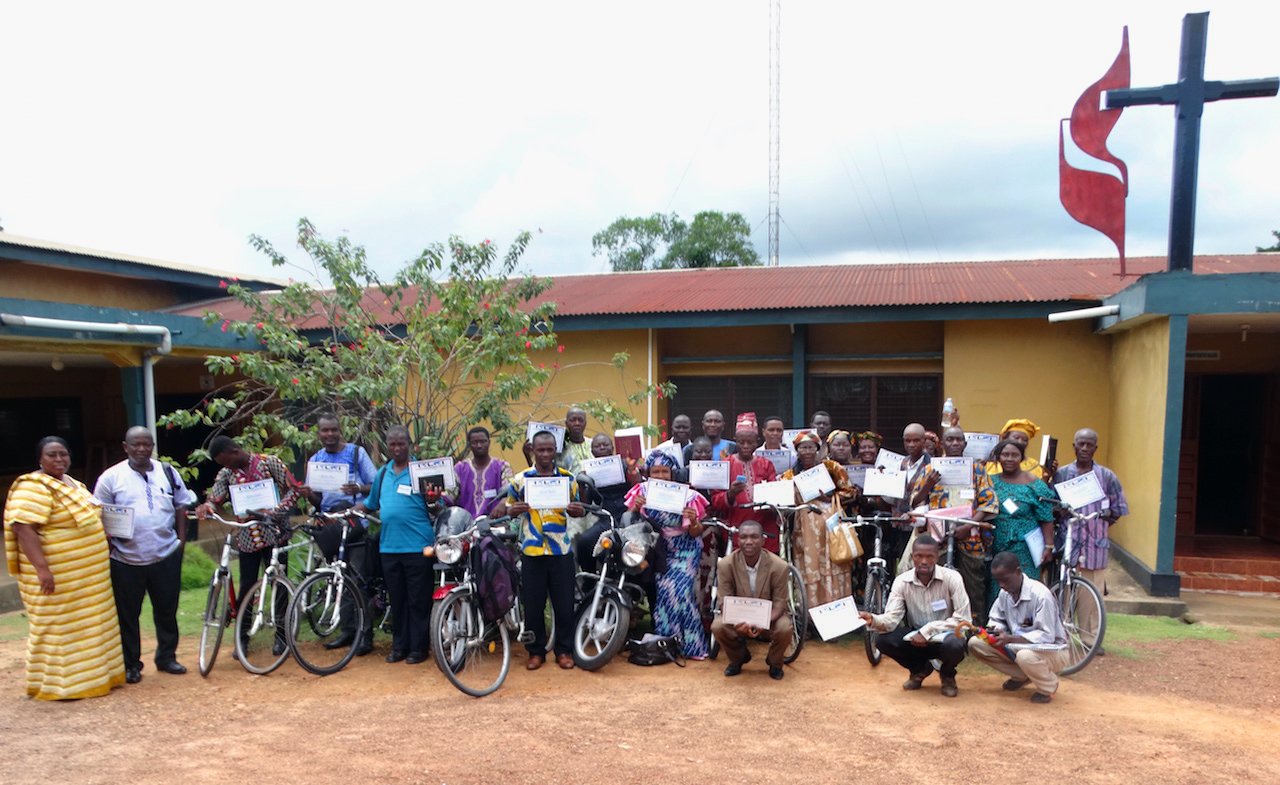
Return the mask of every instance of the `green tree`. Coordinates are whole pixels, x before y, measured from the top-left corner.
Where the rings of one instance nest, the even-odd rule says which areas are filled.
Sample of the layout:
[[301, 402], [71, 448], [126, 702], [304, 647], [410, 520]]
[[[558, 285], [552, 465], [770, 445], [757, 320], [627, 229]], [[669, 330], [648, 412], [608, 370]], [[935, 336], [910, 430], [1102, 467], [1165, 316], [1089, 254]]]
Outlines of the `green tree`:
[[614, 271], [759, 265], [760, 260], [750, 240], [751, 227], [740, 213], [723, 213], [716, 211], [705, 211], [697, 213], [690, 225], [674, 213], [667, 215], [655, 213], [647, 217], [621, 217], [592, 237], [593, 255], [606, 255]]
[[[524, 232], [502, 256], [488, 240], [473, 246], [456, 237], [430, 246], [386, 281], [368, 263], [364, 249], [343, 237], [330, 242], [304, 218], [298, 226], [298, 244], [310, 258], [309, 269], [293, 264], [262, 237], [251, 237], [251, 244], [269, 257], [273, 265], [305, 269], [311, 282], [293, 281], [281, 292], [257, 293], [232, 281], [226, 285], [243, 318], [229, 319], [211, 311], [205, 319], [253, 342], [257, 350], [206, 357], [207, 368], [227, 381], [194, 407], [167, 414], [158, 421], [164, 427], [212, 426], [212, 435], [229, 432], [247, 449], [274, 453], [289, 463], [319, 447], [313, 424], [319, 412], [335, 412], [347, 434], [383, 455], [382, 433], [391, 423], [408, 425], [420, 456], [463, 455], [466, 427], [488, 422], [496, 440], [507, 449], [524, 440], [526, 420], [559, 417], [570, 403], [580, 403], [598, 422], [614, 428], [634, 426], [628, 406], [587, 391], [574, 391], [586, 400], [554, 401], [549, 394], [565, 348], [553, 330], [554, 304], [542, 298], [551, 282], [516, 273], [530, 236]], [[673, 385], [649, 386], [637, 378], [627, 399], [637, 407], [653, 395], [671, 395]], [[620, 352], [609, 362], [590, 363], [624, 374], [629, 356]], [[203, 447], [187, 457], [191, 467], [209, 458]]]
[[1276, 238], [1277, 242], [1273, 245], [1269, 247], [1256, 247], [1257, 252], [1280, 252], [1280, 231], [1274, 230], [1270, 233]]

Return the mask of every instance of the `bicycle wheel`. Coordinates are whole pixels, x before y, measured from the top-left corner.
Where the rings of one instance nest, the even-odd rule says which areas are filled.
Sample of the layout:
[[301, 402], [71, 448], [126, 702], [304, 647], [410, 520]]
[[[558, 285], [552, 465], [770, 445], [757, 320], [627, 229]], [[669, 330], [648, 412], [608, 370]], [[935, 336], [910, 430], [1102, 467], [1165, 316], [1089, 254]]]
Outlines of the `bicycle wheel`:
[[287, 628], [289, 647], [297, 661], [309, 672], [323, 676], [335, 673], [347, 665], [354, 656], [365, 627], [366, 600], [354, 577], [346, 571], [327, 569], [311, 575], [299, 585], [289, 607]]
[[591, 600], [585, 599], [574, 623], [573, 658], [578, 666], [589, 671], [598, 670], [612, 660], [625, 644], [630, 623], [630, 611], [625, 604], [612, 594], [604, 593], [597, 604], [595, 614], [591, 614]]
[[511, 656], [510, 635], [505, 623], [485, 623], [478, 605], [469, 589], [463, 588], [451, 592], [437, 604], [430, 633], [432, 651], [438, 667], [455, 687], [467, 695], [478, 698], [492, 693], [500, 687], [509, 672]]
[[790, 664], [796, 660], [804, 645], [808, 627], [808, 606], [802, 577], [795, 565], [790, 565], [788, 580], [788, 613], [791, 618], [793, 631], [791, 644], [785, 652], [783, 660], [785, 664]]
[[213, 575], [203, 617], [199, 645], [198, 666], [201, 677], [207, 677], [216, 660], [224, 630], [228, 622], [229, 612], [229, 594], [228, 575], [218, 569]]
[[277, 577], [267, 581], [258, 581], [249, 589], [239, 607], [235, 625], [236, 632], [235, 643], [239, 662], [245, 669], [254, 674], [263, 675], [270, 673], [281, 665], [288, 655], [286, 624], [288, 609], [294, 593], [293, 585], [285, 579]]
[[[885, 601], [884, 588], [875, 571], [868, 570], [864, 592], [864, 609], [869, 613], [876, 614], [883, 613]], [[864, 646], [868, 660], [873, 667], [879, 665], [882, 659], [882, 655], [877, 646], [878, 634], [867, 624], [863, 629]]]
[[1066, 583], [1059, 583], [1054, 590], [1067, 638], [1067, 667], [1060, 671], [1060, 675], [1070, 675], [1083, 669], [1093, 658], [1102, 644], [1106, 626], [1105, 606], [1100, 592], [1086, 578], [1074, 577]]

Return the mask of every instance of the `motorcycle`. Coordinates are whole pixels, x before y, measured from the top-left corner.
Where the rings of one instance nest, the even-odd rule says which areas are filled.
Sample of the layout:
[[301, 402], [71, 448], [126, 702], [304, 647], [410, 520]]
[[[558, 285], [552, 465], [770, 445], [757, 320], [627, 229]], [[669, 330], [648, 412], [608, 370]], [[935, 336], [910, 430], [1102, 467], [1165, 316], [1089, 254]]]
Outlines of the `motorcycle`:
[[590, 512], [606, 518], [608, 527], [594, 544], [592, 554], [598, 567], [596, 572], [579, 572], [577, 576], [579, 595], [583, 598], [575, 618], [572, 655], [576, 665], [586, 670], [594, 671], [606, 665], [626, 645], [632, 614], [647, 596], [639, 578], [650, 566], [652, 551], [659, 537], [647, 521], [631, 512], [624, 514], [621, 521], [616, 521], [608, 511], [596, 505], [586, 505]]

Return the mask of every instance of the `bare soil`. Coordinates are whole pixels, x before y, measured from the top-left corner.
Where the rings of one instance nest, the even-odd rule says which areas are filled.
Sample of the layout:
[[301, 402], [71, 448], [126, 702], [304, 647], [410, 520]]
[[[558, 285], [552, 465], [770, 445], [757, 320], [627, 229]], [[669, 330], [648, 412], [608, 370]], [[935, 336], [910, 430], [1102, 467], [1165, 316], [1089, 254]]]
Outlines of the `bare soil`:
[[[159, 675], [148, 665], [142, 682], [99, 699], [60, 704], [30, 701], [21, 694], [24, 642], [0, 642], [0, 725], [5, 751], [1, 783], [277, 783], [510, 783], [800, 782], [909, 783], [986, 782], [1135, 783], [1280, 782], [1280, 641], [1247, 633], [1232, 641], [1174, 641], [1136, 645], [1139, 660], [1110, 655], [1065, 681], [1052, 705], [1032, 705], [1029, 691], [1002, 692], [1003, 676], [966, 662], [957, 699], [942, 698], [935, 675], [919, 693], [900, 690], [906, 673], [889, 661], [872, 669], [859, 645], [810, 645], [780, 683], [766, 677], [761, 651], [740, 677], [725, 679], [720, 661], [642, 669], [619, 660], [597, 673], [559, 671], [553, 664], [530, 674], [519, 657], [504, 688], [488, 698], [473, 700], [454, 690], [430, 663], [387, 665], [377, 652], [329, 678], [311, 677], [290, 661], [269, 677], [248, 675], [224, 650], [211, 677]], [[179, 656], [194, 666], [193, 640], [184, 639]]]

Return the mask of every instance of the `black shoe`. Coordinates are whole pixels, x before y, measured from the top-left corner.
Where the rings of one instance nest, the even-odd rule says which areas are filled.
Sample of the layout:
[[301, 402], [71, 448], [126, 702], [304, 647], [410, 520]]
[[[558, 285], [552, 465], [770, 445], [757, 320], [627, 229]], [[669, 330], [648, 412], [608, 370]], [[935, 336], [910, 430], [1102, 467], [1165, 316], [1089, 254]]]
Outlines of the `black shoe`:
[[156, 668], [158, 671], [176, 675], [182, 675], [187, 673], [187, 668], [179, 663], [175, 660], [173, 660], [163, 664], [157, 664]]
[[412, 665], [424, 662], [429, 656], [423, 652], [410, 652], [405, 659], [406, 664]]
[[140, 666], [139, 668], [126, 668], [125, 678], [126, 684], [134, 684], [139, 683], [142, 677]]
[[373, 651], [372, 637], [372, 633], [370, 632], [364, 634], [356, 648], [355, 652], [355, 656], [363, 656], [367, 655]]
[[287, 645], [285, 641], [277, 639], [273, 643], [272, 650], [273, 656], [282, 656], [287, 650]]
[[396, 663], [406, 659], [406, 654], [402, 651], [393, 650], [386, 656], [385, 661], [388, 663]]
[[732, 677], [740, 674], [745, 663], [730, 663], [724, 670], [724, 675], [727, 677]]
[[784, 671], [782, 667], [772, 667], [772, 665], [769, 669], [769, 675], [772, 679], [776, 680], [780, 680], [784, 678]]
[[340, 649], [348, 647], [352, 644], [354, 637], [352, 634], [348, 634], [324, 644], [323, 649], [330, 650]]

